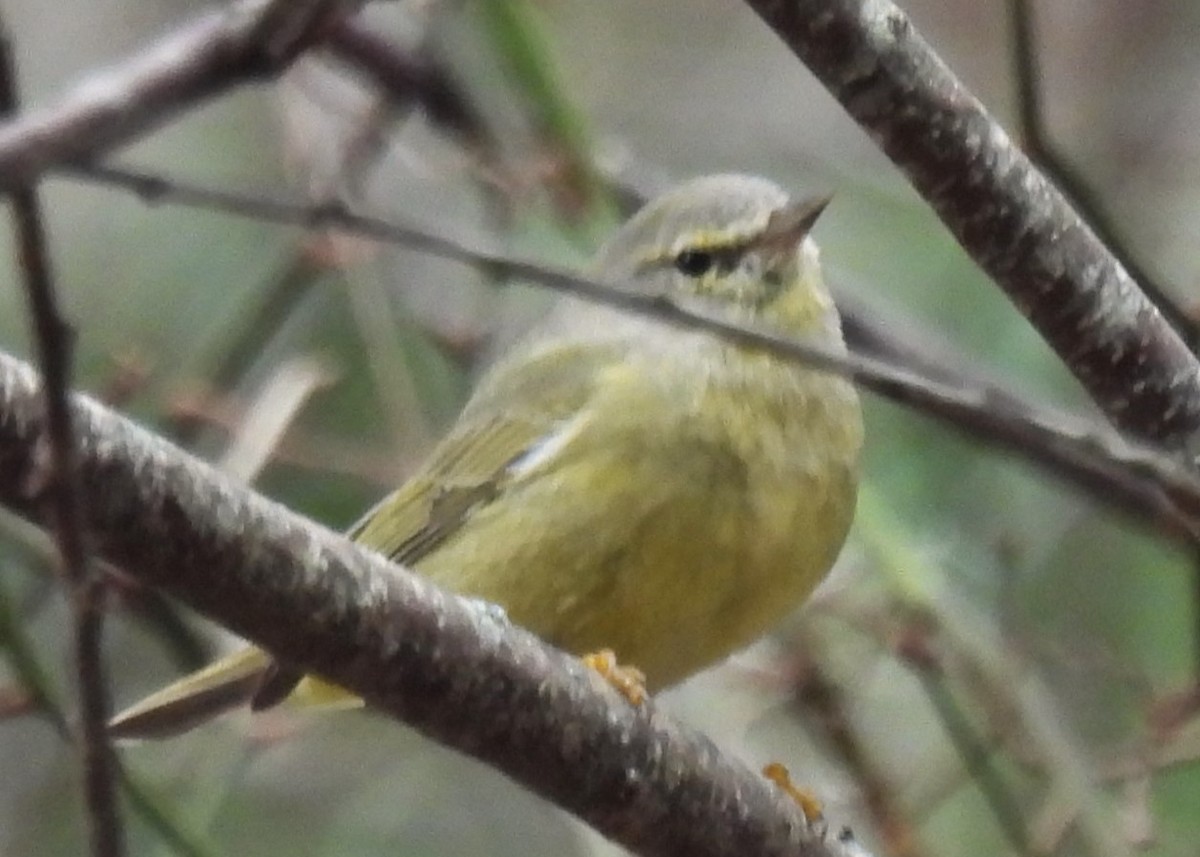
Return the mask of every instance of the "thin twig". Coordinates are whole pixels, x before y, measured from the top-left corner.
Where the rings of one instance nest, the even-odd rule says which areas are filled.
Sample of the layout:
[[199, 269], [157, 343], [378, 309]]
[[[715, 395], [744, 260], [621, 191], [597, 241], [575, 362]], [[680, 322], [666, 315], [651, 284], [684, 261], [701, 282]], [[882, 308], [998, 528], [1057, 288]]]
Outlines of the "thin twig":
[[815, 727], [856, 782], [864, 804], [882, 841], [884, 852], [891, 857], [923, 857], [927, 852], [919, 840], [916, 825], [902, 811], [895, 787], [891, 784], [851, 718], [844, 689], [831, 672], [827, 656], [814, 633], [801, 633], [798, 637], [787, 641], [787, 662], [788, 684], [795, 706], [815, 720]]
[[[0, 650], [32, 707], [32, 711], [48, 720], [63, 741], [73, 745], [75, 739], [62, 706], [57, 699], [46, 668], [39, 658], [34, 645], [18, 617], [9, 592], [0, 585]], [[214, 852], [172, 817], [164, 806], [126, 770], [116, 763], [115, 770], [117, 780], [133, 812], [160, 836], [171, 848], [174, 853], [187, 857], [210, 857]]]
[[1045, 123], [1036, 24], [1030, 0], [1009, 0], [1012, 25], [1013, 63], [1016, 81], [1019, 140], [1028, 154], [1064, 190], [1099, 237], [1193, 351], [1200, 347], [1200, 327], [1167, 293], [1134, 257], [1130, 249], [1120, 237], [1120, 231], [1103, 202], [1079, 171], [1063, 156], [1052, 141]]
[[[73, 650], [79, 701], [79, 746], [89, 827], [90, 850], [93, 857], [117, 857], [123, 850], [114, 779], [114, 760], [106, 729], [108, 713], [107, 687], [100, 650], [104, 612], [105, 578], [90, 562], [86, 542], [82, 486], [79, 476], [71, 410], [68, 403], [74, 333], [59, 313], [42, 213], [36, 189], [24, 186], [15, 190], [10, 199], [19, 260], [31, 316], [35, 348], [43, 372], [41, 438], [47, 454], [42, 467], [24, 486], [49, 507], [48, 518], [52, 521], [73, 609]], [[18, 97], [12, 46], [5, 26], [0, 23], [0, 115], [9, 116], [17, 111]]]
[[1073, 210], [1064, 196], [1034, 167], [977, 100], [924, 41], [902, 10], [888, 0], [746, 0], [901, 168], [970, 255], [1001, 286], [1114, 423], [1137, 438], [1185, 448], [1200, 429], [1200, 363], [1116, 259]]
[[[1036, 26], [1029, 0], [1010, 0], [1013, 34], [1014, 69], [1016, 74], [1021, 135], [1025, 148], [1074, 200], [1092, 226], [1194, 352], [1200, 345], [1200, 325], [1179, 307], [1136, 261], [1124, 243], [1118, 239], [1118, 230], [1098, 197], [1067, 160], [1062, 157], [1052, 142], [1045, 125], [1041, 94]], [[1193, 549], [1191, 562], [1196, 604], [1200, 607], [1200, 550]], [[1196, 609], [1195, 645], [1200, 647], [1200, 609]], [[1200, 648], [1196, 657], [1200, 663]]]
[[521, 96], [544, 155], [543, 161], [550, 169], [539, 169], [542, 181], [550, 191], [564, 222], [581, 223], [587, 216], [601, 212], [607, 203], [590, 154], [590, 135], [583, 111], [567, 96], [563, 77], [557, 70], [550, 38], [539, 7], [528, 0], [483, 0], [471, 5], [498, 59], [497, 66]]
[[[590, 669], [511, 624], [493, 607], [451, 595], [366, 549], [230, 482], [205, 464], [84, 397], [73, 398], [90, 527], [97, 553], [149, 584], [160, 587], [299, 668], [331, 680], [436, 739], [495, 765], [514, 779], [577, 814], [620, 843], [644, 855], [844, 855], [850, 846], [817, 836], [792, 802], [745, 766], [724, 756], [707, 740], [670, 720], [652, 700], [636, 708]], [[39, 381], [31, 367], [0, 354], [0, 503], [41, 524], [46, 513], [21, 487], [38, 468]]]
[[[1097, 468], [1098, 460], [1082, 466], [1022, 432], [1026, 421], [1053, 422], [1051, 415], [1039, 413], [1039, 408], [981, 373], [969, 371], [970, 358], [945, 345], [933, 346], [938, 337], [920, 328], [915, 320], [899, 317], [897, 308], [881, 309], [865, 296], [843, 287], [831, 276], [831, 284], [842, 319], [846, 343], [851, 350], [864, 353], [959, 388], [989, 386], [992, 400], [1003, 402], [1005, 407], [980, 414], [976, 425], [957, 427], [989, 444], [999, 438], [1008, 439], [1002, 444], [1066, 481], [1098, 501], [1147, 524], [1173, 538], [1191, 541], [1194, 527], [1167, 498], [1122, 467]], [[607, 183], [610, 191], [629, 214], [669, 184], [662, 176], [652, 175], [649, 167], [626, 156], [624, 164], [599, 164], [597, 168]], [[925, 403], [922, 408], [936, 414], [934, 403]], [[944, 418], [954, 423], [956, 415], [947, 413]]]
[[495, 143], [481, 114], [455, 79], [450, 69], [427, 53], [416, 53], [390, 42], [357, 21], [343, 20], [332, 26], [326, 41], [326, 48], [337, 58], [371, 79], [398, 107], [410, 102], [420, 106], [433, 123], [454, 133], [471, 148], [481, 153], [493, 150]]
[[[937, 336], [889, 306], [885, 314], [852, 290], [834, 288], [849, 347], [957, 388], [987, 387], [990, 406], [974, 415], [972, 425], [958, 425], [959, 418], [949, 412], [944, 417], [972, 436], [1013, 451], [1097, 501], [1188, 545], [1195, 542], [1195, 523], [1161, 492], [1124, 466], [1105, 466], [1099, 458], [1077, 457], [1059, 444], [1048, 446], [1035, 433], [1025, 431], [1029, 423], [1055, 424], [1059, 418], [981, 373], [970, 370], [970, 357], [943, 343], [936, 346]], [[921, 407], [936, 416], [939, 405], [929, 402]]]
[[[918, 630], [935, 634], [947, 651], [953, 651], [989, 695], [1006, 702], [1009, 720], [1018, 724], [1044, 767], [1050, 788], [1063, 793], [1078, 809], [1079, 831], [1095, 854], [1110, 857], [1130, 857], [1131, 851], [1123, 840], [1075, 737], [1065, 728], [1062, 713], [1041, 681], [1029, 671], [1026, 661], [995, 634], [995, 629], [966, 602], [956, 597], [946, 569], [941, 567], [914, 541], [891, 504], [868, 483], [860, 487], [856, 526], [860, 544], [896, 601], [885, 609], [887, 614], [915, 616], [921, 624]], [[972, 736], [964, 746], [969, 756], [987, 751], [985, 744]], [[875, 620], [864, 627], [868, 634], [879, 637], [881, 624]], [[939, 707], [954, 700], [931, 697], [931, 703]], [[1022, 818], [1019, 810], [1004, 810], [1004, 817]], [[943, 691], [934, 684], [925, 688], [933, 694]], [[887, 639], [888, 648], [896, 649], [896, 639]], [[921, 652], [909, 641], [908, 650]], [[972, 768], [974, 776], [982, 769]]]
[[243, 0], [234, 6], [200, 15], [102, 76], [94, 75], [55, 106], [19, 117], [0, 128], [0, 190], [9, 192], [27, 185], [55, 164], [97, 157], [164, 124], [180, 112], [237, 85], [276, 75], [305, 49], [324, 36], [330, 24], [361, 6], [364, 0]]
[[877, 394], [922, 410], [980, 439], [1053, 468], [1056, 473], [1100, 497], [1108, 493], [1124, 498], [1128, 508], [1144, 510], [1161, 529], [1180, 539], [1197, 539], [1192, 515], [1200, 511], [1200, 484], [1180, 461], [1155, 449], [1122, 439], [1106, 427], [1025, 403], [1009, 391], [983, 383], [951, 382], [865, 355], [846, 356], [665, 299], [593, 281], [578, 274], [475, 246], [465, 241], [350, 212], [337, 205], [305, 206], [277, 198], [212, 189], [123, 168], [90, 165], [62, 168], [64, 174], [125, 189], [150, 203], [163, 202], [220, 210], [241, 216], [312, 228], [335, 228], [411, 247], [585, 299], [605, 303], [679, 325], [702, 328], [736, 341], [854, 377]]
[[324, 45], [332, 57], [383, 96], [346, 143], [342, 159], [348, 187], [360, 190], [367, 158], [383, 147], [385, 129], [408, 114], [413, 106], [419, 107], [432, 125], [451, 135], [467, 152], [470, 172], [485, 199], [489, 213], [508, 216], [514, 179], [503, 160], [501, 148], [484, 116], [456, 78], [453, 70], [430, 48], [427, 23], [419, 28], [417, 37], [405, 46], [386, 39], [361, 23], [348, 18], [333, 27]]
[[918, 621], [905, 630], [896, 644], [895, 649], [901, 660], [915, 673], [938, 716], [965, 769], [976, 783], [1010, 845], [1017, 854], [1030, 855], [1032, 851], [1022, 810], [1011, 789], [993, 763], [991, 748], [977, 733], [949, 685], [939, 657], [929, 639], [930, 631]]

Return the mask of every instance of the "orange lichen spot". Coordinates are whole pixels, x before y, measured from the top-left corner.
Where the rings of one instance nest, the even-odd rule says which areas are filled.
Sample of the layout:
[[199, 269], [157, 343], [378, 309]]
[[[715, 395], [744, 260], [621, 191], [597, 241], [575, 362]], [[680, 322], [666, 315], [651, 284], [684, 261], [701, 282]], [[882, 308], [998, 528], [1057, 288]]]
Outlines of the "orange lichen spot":
[[608, 648], [582, 656], [582, 663], [599, 674], [634, 706], [640, 706], [646, 699], [648, 695], [645, 685], [646, 677], [642, 671], [633, 666], [623, 666], [618, 663], [615, 653]]
[[803, 811], [810, 824], [815, 824], [823, 820], [823, 807], [821, 802], [812, 791], [807, 788], [797, 786], [792, 782], [788, 769], [783, 765], [777, 762], [773, 762], [766, 765], [762, 770], [762, 774], [790, 797]]

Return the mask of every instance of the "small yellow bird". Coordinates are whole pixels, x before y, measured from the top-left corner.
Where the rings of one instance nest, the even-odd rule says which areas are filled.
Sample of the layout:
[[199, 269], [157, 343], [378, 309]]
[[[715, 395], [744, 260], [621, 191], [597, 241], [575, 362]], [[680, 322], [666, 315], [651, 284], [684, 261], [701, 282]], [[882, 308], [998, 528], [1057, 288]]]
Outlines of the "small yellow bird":
[[[649, 689], [672, 685], [753, 641], [804, 600], [831, 567], [842, 545], [854, 510], [862, 432], [859, 398], [847, 380], [717, 338], [568, 298], [528, 339], [485, 375], [455, 424], [415, 476], [364, 516], [349, 536], [455, 592], [501, 605], [512, 621], [575, 654], [607, 649], [644, 672]], [[773, 182], [726, 174], [692, 180], [651, 201], [598, 252], [596, 277], [653, 294], [709, 303], [736, 320], [757, 322], [829, 347], [843, 348], [840, 320], [820, 275], [817, 247], [807, 235], [826, 201], [792, 202]], [[167, 687], [114, 718], [111, 731], [119, 737], [149, 737], [176, 733], [240, 703], [262, 708], [290, 695], [312, 703], [354, 699], [338, 688], [278, 666], [261, 650], [247, 648]]]

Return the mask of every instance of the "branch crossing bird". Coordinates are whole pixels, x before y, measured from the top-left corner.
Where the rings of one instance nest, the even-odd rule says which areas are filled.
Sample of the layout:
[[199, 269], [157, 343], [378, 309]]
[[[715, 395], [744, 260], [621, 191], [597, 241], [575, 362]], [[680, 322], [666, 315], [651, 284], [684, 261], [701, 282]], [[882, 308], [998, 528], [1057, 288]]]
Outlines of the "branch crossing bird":
[[[348, 535], [450, 590], [500, 605], [512, 621], [575, 654], [612, 650], [621, 663], [637, 666], [650, 690], [672, 685], [755, 640], [803, 601], [830, 569], [843, 543], [854, 509], [862, 433], [859, 399], [850, 382], [719, 337], [567, 298], [534, 332], [485, 374], [458, 419], [415, 475], [366, 514]], [[596, 278], [671, 299], [694, 302], [830, 347], [844, 348], [839, 317], [821, 276], [816, 246], [808, 234], [827, 200], [792, 201], [776, 184], [749, 176], [725, 175], [690, 180], [648, 203], [599, 252], [592, 270]], [[248, 647], [162, 690], [115, 717], [109, 728], [117, 737], [149, 737], [177, 733], [239, 704], [266, 707], [286, 698], [325, 703], [353, 700], [346, 692], [275, 662], [266, 652]]]

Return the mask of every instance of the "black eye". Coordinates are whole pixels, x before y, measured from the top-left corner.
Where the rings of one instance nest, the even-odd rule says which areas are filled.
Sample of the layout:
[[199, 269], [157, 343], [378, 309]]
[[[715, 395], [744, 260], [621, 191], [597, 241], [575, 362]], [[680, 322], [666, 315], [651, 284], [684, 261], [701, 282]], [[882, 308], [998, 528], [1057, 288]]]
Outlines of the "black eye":
[[701, 251], [689, 250], [684, 250], [675, 257], [674, 264], [677, 270], [689, 277], [700, 277], [711, 269], [715, 261], [713, 254]]

